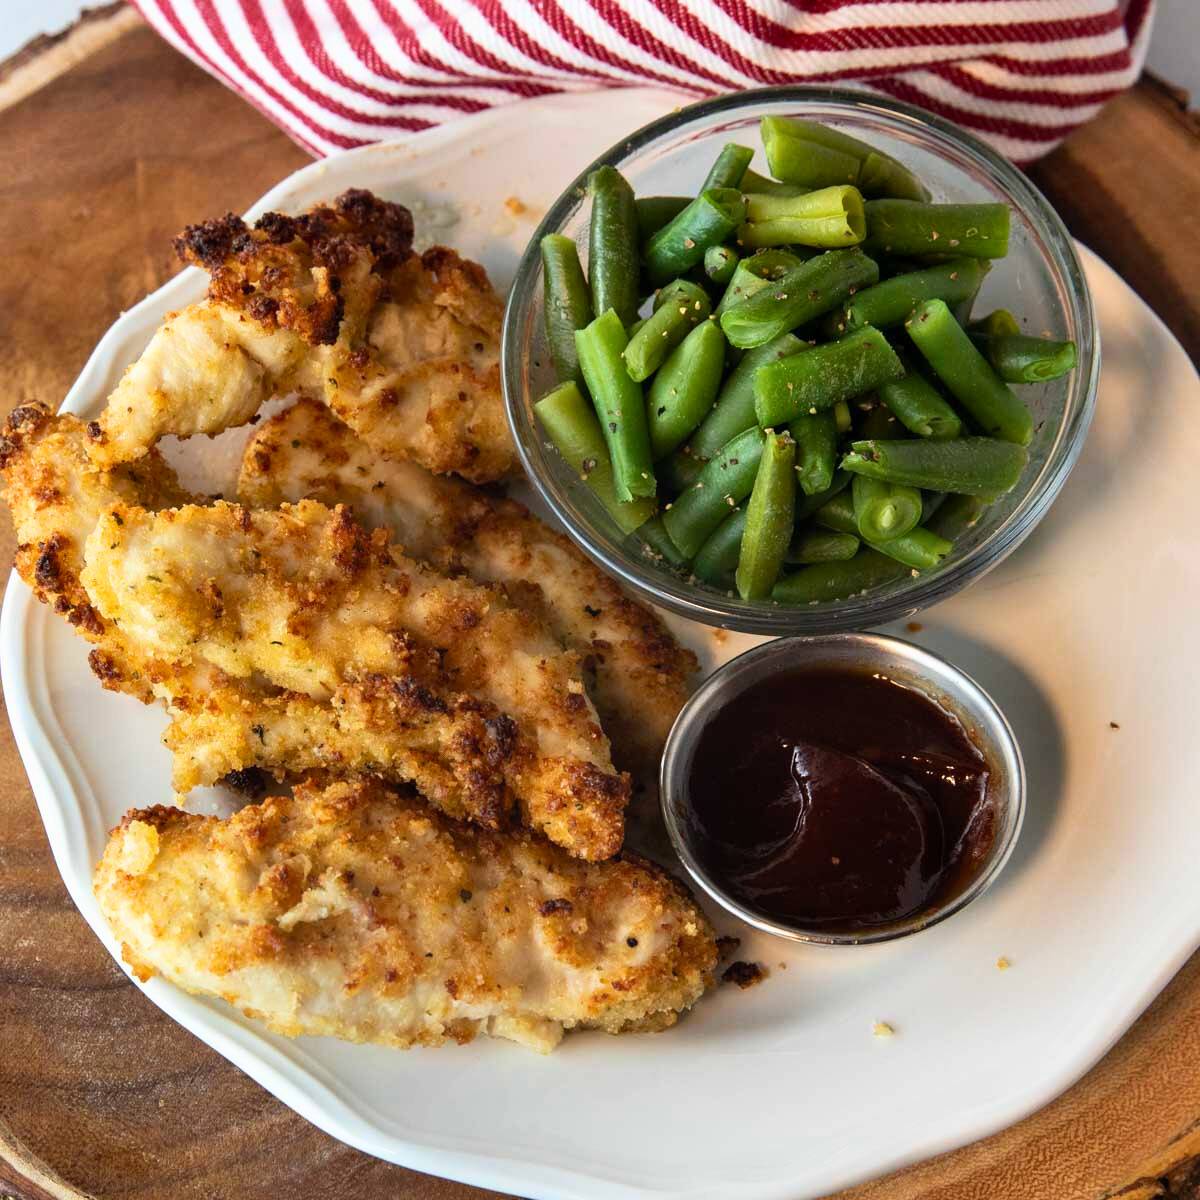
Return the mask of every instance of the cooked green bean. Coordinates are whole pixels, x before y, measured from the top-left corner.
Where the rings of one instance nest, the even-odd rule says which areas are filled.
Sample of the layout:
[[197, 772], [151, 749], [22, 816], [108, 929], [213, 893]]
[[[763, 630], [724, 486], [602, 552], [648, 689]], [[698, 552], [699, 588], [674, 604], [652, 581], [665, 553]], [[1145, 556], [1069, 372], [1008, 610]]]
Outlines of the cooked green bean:
[[1029, 444], [1033, 433], [1033, 419], [1025, 404], [995, 372], [941, 300], [928, 300], [919, 305], [905, 327], [912, 340], [938, 376], [978, 425], [983, 432], [1022, 445]]
[[978, 348], [1002, 380], [1018, 384], [1045, 382], [1060, 378], [1076, 367], [1077, 357], [1076, 347], [1074, 341], [1060, 341], [1019, 334], [990, 335], [970, 335], [973, 344]]
[[914, 570], [922, 570], [934, 568], [953, 548], [951, 542], [938, 536], [922, 526], [917, 526], [904, 535], [880, 542], [871, 541], [867, 543], [874, 549]]
[[698, 191], [702, 192], [719, 188], [740, 188], [746, 170], [755, 153], [752, 149], [736, 143], [727, 143], [723, 148]]
[[659, 368], [669, 354], [696, 326], [707, 318], [711, 309], [711, 303], [705, 291], [691, 281], [677, 280], [660, 292], [655, 309], [630, 340], [624, 354], [625, 365], [631, 378], [639, 382], [644, 381]]
[[838, 434], [849, 432], [852, 426], [852, 418], [848, 400], [839, 400], [834, 405], [832, 410]]
[[643, 524], [654, 514], [656, 503], [651, 497], [624, 502], [618, 498], [606, 441], [594, 411], [573, 380], [567, 381], [549, 393], [535, 405], [535, 411], [542, 426], [569, 466], [596, 496], [623, 533], [628, 534]]
[[659, 285], [686, 272], [701, 262], [707, 247], [725, 242], [744, 220], [745, 205], [740, 193], [734, 189], [716, 188], [703, 192], [665, 226], [650, 237], [645, 246], [643, 260], [646, 277], [653, 285]]
[[879, 330], [868, 328], [856, 332], [837, 342], [817, 346], [805, 352], [762, 367], [756, 374], [754, 383], [756, 415], [760, 426], [768, 427], [789, 422], [802, 414], [810, 414], [830, 408], [839, 400], [851, 399], [903, 374], [902, 363]]
[[574, 338], [575, 332], [589, 324], [593, 318], [590, 293], [574, 241], [561, 234], [548, 234], [541, 241], [544, 289], [544, 314], [546, 337], [558, 379], [582, 382]]
[[575, 335], [579, 360], [583, 376], [596, 408], [612, 462], [618, 499], [628, 501], [638, 496], [651, 497], [656, 494], [656, 482], [651, 458], [643, 389], [629, 375], [622, 357], [627, 345], [625, 330], [613, 309], [608, 309]]
[[857, 536], [859, 532], [854, 510], [852, 489], [845, 489], [836, 493], [813, 513], [813, 519], [817, 525], [835, 532]]
[[790, 334], [784, 334], [769, 343], [747, 352], [722, 385], [713, 409], [704, 419], [687, 444], [689, 457], [702, 461], [711, 458], [734, 437], [757, 424], [755, 408], [755, 376], [759, 368], [808, 349], [808, 344]]
[[987, 507], [989, 501], [979, 496], [959, 494], [946, 497], [945, 501], [932, 516], [922, 519], [930, 531], [954, 543], [977, 524]]
[[732, 508], [751, 493], [762, 452], [763, 435], [760, 429], [753, 428], [736, 437], [716, 456], [704, 466], [697, 477], [664, 512], [664, 524], [677, 547], [691, 559]]
[[909, 574], [908, 569], [896, 561], [864, 546], [850, 561], [830, 562], [809, 566], [783, 577], [772, 590], [772, 599], [782, 604], [799, 605], [851, 598]]
[[732, 345], [747, 349], [763, 345], [783, 333], [788, 332], [829, 311], [848, 297], [853, 291], [878, 281], [878, 265], [856, 248], [827, 251], [787, 272], [770, 286], [759, 291], [729, 308], [719, 317], [726, 335]]
[[961, 419], [951, 406], [919, 372], [909, 369], [903, 377], [883, 384], [879, 388], [879, 396], [893, 415], [911, 432], [920, 437], [941, 440], [960, 437], [962, 430]]
[[612, 308], [627, 330], [636, 318], [639, 305], [639, 277], [640, 273], [638, 223], [634, 194], [624, 177], [612, 166], [602, 166], [590, 175], [588, 185], [592, 201], [589, 234], [589, 280], [594, 314], [598, 316]]
[[768, 248], [740, 261], [715, 311], [719, 317], [729, 308], [757, 293], [790, 270], [800, 266], [803, 260], [792, 252]]
[[834, 497], [847, 490], [851, 486], [853, 478], [852, 473], [839, 469], [835, 471], [833, 480], [827, 489], [811, 496], [798, 494], [796, 505], [796, 519], [797, 523], [812, 516]]
[[1019, 324], [1011, 312], [1004, 309], [998, 309], [977, 320], [971, 321], [967, 324], [968, 332], [974, 334], [978, 333], [990, 336], [1000, 336], [1015, 335], [1021, 332]]
[[919, 524], [927, 526], [949, 497], [949, 493], [934, 491], [922, 491], [921, 496], [921, 511]]
[[837, 463], [837, 425], [831, 411], [812, 414], [804, 413], [789, 423], [789, 432], [797, 444], [796, 467], [799, 484], [805, 495], [809, 496], [825, 492], [831, 486]]
[[723, 286], [728, 285], [732, 279], [740, 260], [738, 253], [730, 247], [721, 245], [711, 246], [704, 252], [703, 267], [706, 277], [714, 283]]
[[939, 254], [984, 258], [999, 258], [1007, 255], [1011, 213], [1006, 205], [998, 203], [976, 204], [933, 204], [901, 199], [867, 200], [866, 209], [867, 238], [864, 246], [869, 252], [893, 255], [920, 255]]
[[906, 274], [893, 276], [859, 292], [826, 319], [825, 332], [832, 337], [869, 325], [884, 328], [902, 324], [922, 301], [938, 297], [950, 304], [975, 295], [987, 271], [986, 260], [968, 259], [954, 259], [947, 262]]
[[1019, 479], [1027, 462], [1027, 451], [1016, 444], [993, 438], [971, 437], [944, 441], [921, 439], [889, 441], [855, 441], [840, 463], [844, 469], [886, 481], [934, 491], [972, 494], [995, 499], [1012, 488]]
[[851, 534], [841, 533], [828, 530], [811, 528], [802, 530], [795, 536], [789, 546], [786, 557], [787, 563], [808, 565], [820, 563], [848, 561], [857, 553], [861, 544], [859, 538]]
[[778, 181], [759, 174], [751, 168], [747, 168], [743, 175], [740, 186], [743, 194], [762, 194], [786, 196], [793, 196], [802, 194], [809, 189]]
[[681, 445], [711, 411], [722, 382], [726, 344], [719, 326], [715, 321], [705, 320], [693, 329], [674, 350], [655, 374], [648, 393], [647, 409], [652, 458], [657, 461]]
[[751, 195], [746, 196], [746, 222], [738, 230], [737, 237], [740, 244], [755, 248], [796, 244], [824, 248], [844, 247], [861, 242], [866, 234], [862, 195], [851, 185], [825, 188], [794, 197]]
[[639, 237], [639, 244], [644, 244], [651, 236], [670, 222], [692, 202], [693, 197], [683, 196], [651, 196], [636, 199], [635, 204]]
[[890, 197], [924, 202], [930, 199], [929, 191], [914, 173], [893, 158], [880, 152], [872, 151], [863, 161], [860, 167], [858, 185], [863, 194], [874, 197]]
[[744, 503], [732, 510], [703, 544], [692, 562], [692, 571], [700, 579], [714, 586], [727, 587], [733, 584], [747, 518], [746, 509]]
[[746, 600], [767, 598], [777, 579], [792, 535], [796, 491], [795, 446], [789, 434], [767, 431], [753, 488], [746, 508], [747, 518], [734, 581], [740, 596]]
[[854, 437], [861, 440], [890, 440], [904, 437], [907, 431], [885, 404], [878, 402], [869, 402], [859, 411], [854, 430]]
[[851, 495], [856, 525], [862, 538], [871, 543], [880, 542], [904, 535], [917, 526], [922, 516], [922, 497], [919, 490], [909, 486], [893, 484], [858, 474], [853, 480]]
[[771, 174], [779, 181], [808, 188], [821, 188], [832, 185], [856, 183], [859, 174], [861, 155], [846, 152], [845, 148], [830, 145], [806, 136], [806, 131], [799, 123], [783, 118], [764, 116], [761, 120], [761, 136]]
[[656, 515], [642, 525], [636, 532], [636, 536], [640, 538], [643, 544], [642, 549], [643, 554], [654, 561], [672, 566], [681, 567], [687, 565], [687, 559], [680, 553], [664, 527], [661, 515]]

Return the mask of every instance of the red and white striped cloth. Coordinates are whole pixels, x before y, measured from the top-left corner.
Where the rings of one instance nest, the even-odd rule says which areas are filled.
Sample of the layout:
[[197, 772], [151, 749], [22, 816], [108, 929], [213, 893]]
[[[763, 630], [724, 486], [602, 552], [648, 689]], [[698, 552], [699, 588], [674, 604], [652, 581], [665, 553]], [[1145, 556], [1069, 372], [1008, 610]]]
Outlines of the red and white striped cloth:
[[1047, 152], [1137, 78], [1145, 55], [1155, 0], [526, 0], [130, 0], [170, 43], [235, 89], [316, 155], [396, 137], [499, 104], [550, 93], [642, 84], [665, 86], [695, 96], [767, 84], [851, 81], [931, 109], [982, 135], [1011, 159], [1024, 163]]

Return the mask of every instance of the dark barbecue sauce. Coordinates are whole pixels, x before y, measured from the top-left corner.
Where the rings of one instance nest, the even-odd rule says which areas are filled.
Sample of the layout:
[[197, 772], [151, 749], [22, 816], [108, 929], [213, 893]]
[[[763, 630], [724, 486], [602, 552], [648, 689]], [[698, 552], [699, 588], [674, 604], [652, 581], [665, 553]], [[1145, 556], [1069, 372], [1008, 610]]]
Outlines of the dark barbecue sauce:
[[830, 932], [856, 932], [889, 924], [942, 904], [966, 888], [991, 846], [994, 833], [987, 763], [956, 719], [929, 698], [882, 675], [826, 668], [785, 672], [758, 682], [715, 713], [702, 733], [689, 776], [691, 819], [697, 823], [695, 845], [705, 867], [744, 905], [772, 919]]

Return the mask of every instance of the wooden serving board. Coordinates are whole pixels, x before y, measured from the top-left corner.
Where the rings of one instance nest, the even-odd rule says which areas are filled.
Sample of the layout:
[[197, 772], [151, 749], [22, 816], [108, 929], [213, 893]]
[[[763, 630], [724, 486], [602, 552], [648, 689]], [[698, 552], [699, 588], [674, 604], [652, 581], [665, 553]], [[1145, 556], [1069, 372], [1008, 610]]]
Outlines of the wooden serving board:
[[[58, 1200], [115, 1196], [164, 1200], [236, 1200], [267, 1195], [323, 1200], [468, 1200], [489, 1194], [389, 1166], [340, 1145], [311, 1127], [153, 1007], [126, 979], [76, 913], [58, 876], [6, 721], [0, 727], [0, 1189], [0, 1200]], [[6, 384], [0, 410], [37, 397], [56, 404], [113, 318], [175, 271], [169, 238], [187, 222], [229, 210], [238, 211], [306, 160], [305, 154], [238, 97], [198, 71], [118, 5], [95, 12], [61, 41], [44, 41], [0, 70], [0, 375]], [[994, 1138], [841, 1195], [840, 1200], [1146, 1200], [1200, 1196], [1200, 956], [1191, 961], [1133, 1029], [1087, 1077], [1043, 1111]], [[1194, 358], [1200, 351], [1200, 241], [1193, 235], [1200, 202], [1200, 132], [1175, 95], [1146, 81], [1033, 172], [1077, 234], [1124, 274], [1176, 332]], [[10, 559], [14, 541], [6, 516], [0, 534], [0, 561]]]

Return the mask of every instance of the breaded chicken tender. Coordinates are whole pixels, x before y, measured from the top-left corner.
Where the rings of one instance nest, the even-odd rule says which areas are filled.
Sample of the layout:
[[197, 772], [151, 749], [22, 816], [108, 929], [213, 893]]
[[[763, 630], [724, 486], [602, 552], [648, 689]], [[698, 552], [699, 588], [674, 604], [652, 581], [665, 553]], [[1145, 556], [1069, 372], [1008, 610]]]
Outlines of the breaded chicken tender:
[[129, 367], [97, 421], [89, 423], [90, 453], [100, 467], [139, 459], [163, 435], [213, 434], [248, 422], [267, 399], [297, 391], [326, 401], [378, 452], [411, 459], [436, 472], [454, 471], [479, 482], [497, 479], [514, 470], [515, 456], [500, 397], [498, 359], [501, 304], [481, 267], [440, 246], [419, 256], [412, 253], [412, 219], [408, 209], [354, 189], [297, 217], [268, 212], [251, 228], [234, 215], [187, 228], [175, 242], [180, 259], [209, 270], [211, 282], [206, 300], [168, 315], [139, 360]]
[[293, 799], [272, 797], [224, 821], [163, 807], [130, 812], [111, 836], [93, 881], [97, 899], [130, 967], [143, 980], [156, 973], [190, 992], [218, 996], [285, 1036], [326, 1035], [402, 1048], [497, 1035], [547, 1053], [572, 1028], [617, 1032], [666, 1029], [711, 986], [717, 953], [713, 930], [682, 887], [659, 869], [634, 858], [585, 864], [524, 831], [499, 835], [456, 824], [375, 782], [341, 783], [299, 787]]
[[249, 506], [265, 509], [311, 497], [327, 505], [346, 504], [366, 526], [387, 528], [406, 553], [424, 560], [448, 574], [465, 573], [475, 580], [503, 585], [515, 602], [537, 608], [562, 644], [583, 654], [590, 670], [589, 691], [611, 743], [616, 764], [652, 786], [667, 733], [690, 691], [690, 681], [698, 666], [694, 655], [679, 645], [653, 611], [631, 599], [562, 534], [550, 528], [516, 501], [497, 498], [458, 480], [433, 475], [411, 462], [380, 459], [321, 403], [302, 398], [258, 427], [245, 448], [238, 488], [239, 498]]
[[[95, 608], [150, 654], [182, 663], [208, 662], [235, 679], [257, 679], [320, 703], [334, 702], [344, 685], [366, 687], [391, 680], [397, 696], [426, 717], [415, 731], [419, 751], [450, 738], [466, 757], [478, 755], [480, 738], [489, 738], [484, 771], [447, 778], [440, 762], [432, 776], [421, 771], [423, 752], [383, 770], [415, 769], [410, 778], [435, 805], [494, 828], [502, 826], [516, 805], [524, 822], [585, 859], [606, 859], [620, 847], [630, 779], [613, 771], [609, 745], [587, 696], [578, 655], [564, 651], [536, 615], [515, 607], [501, 590], [446, 577], [390, 548], [385, 530], [369, 534], [345, 510], [305, 501], [276, 510], [252, 510], [222, 502], [156, 512], [120, 504], [103, 517], [87, 541], [82, 581]], [[458, 732], [452, 722], [475, 717], [479, 732]]]

